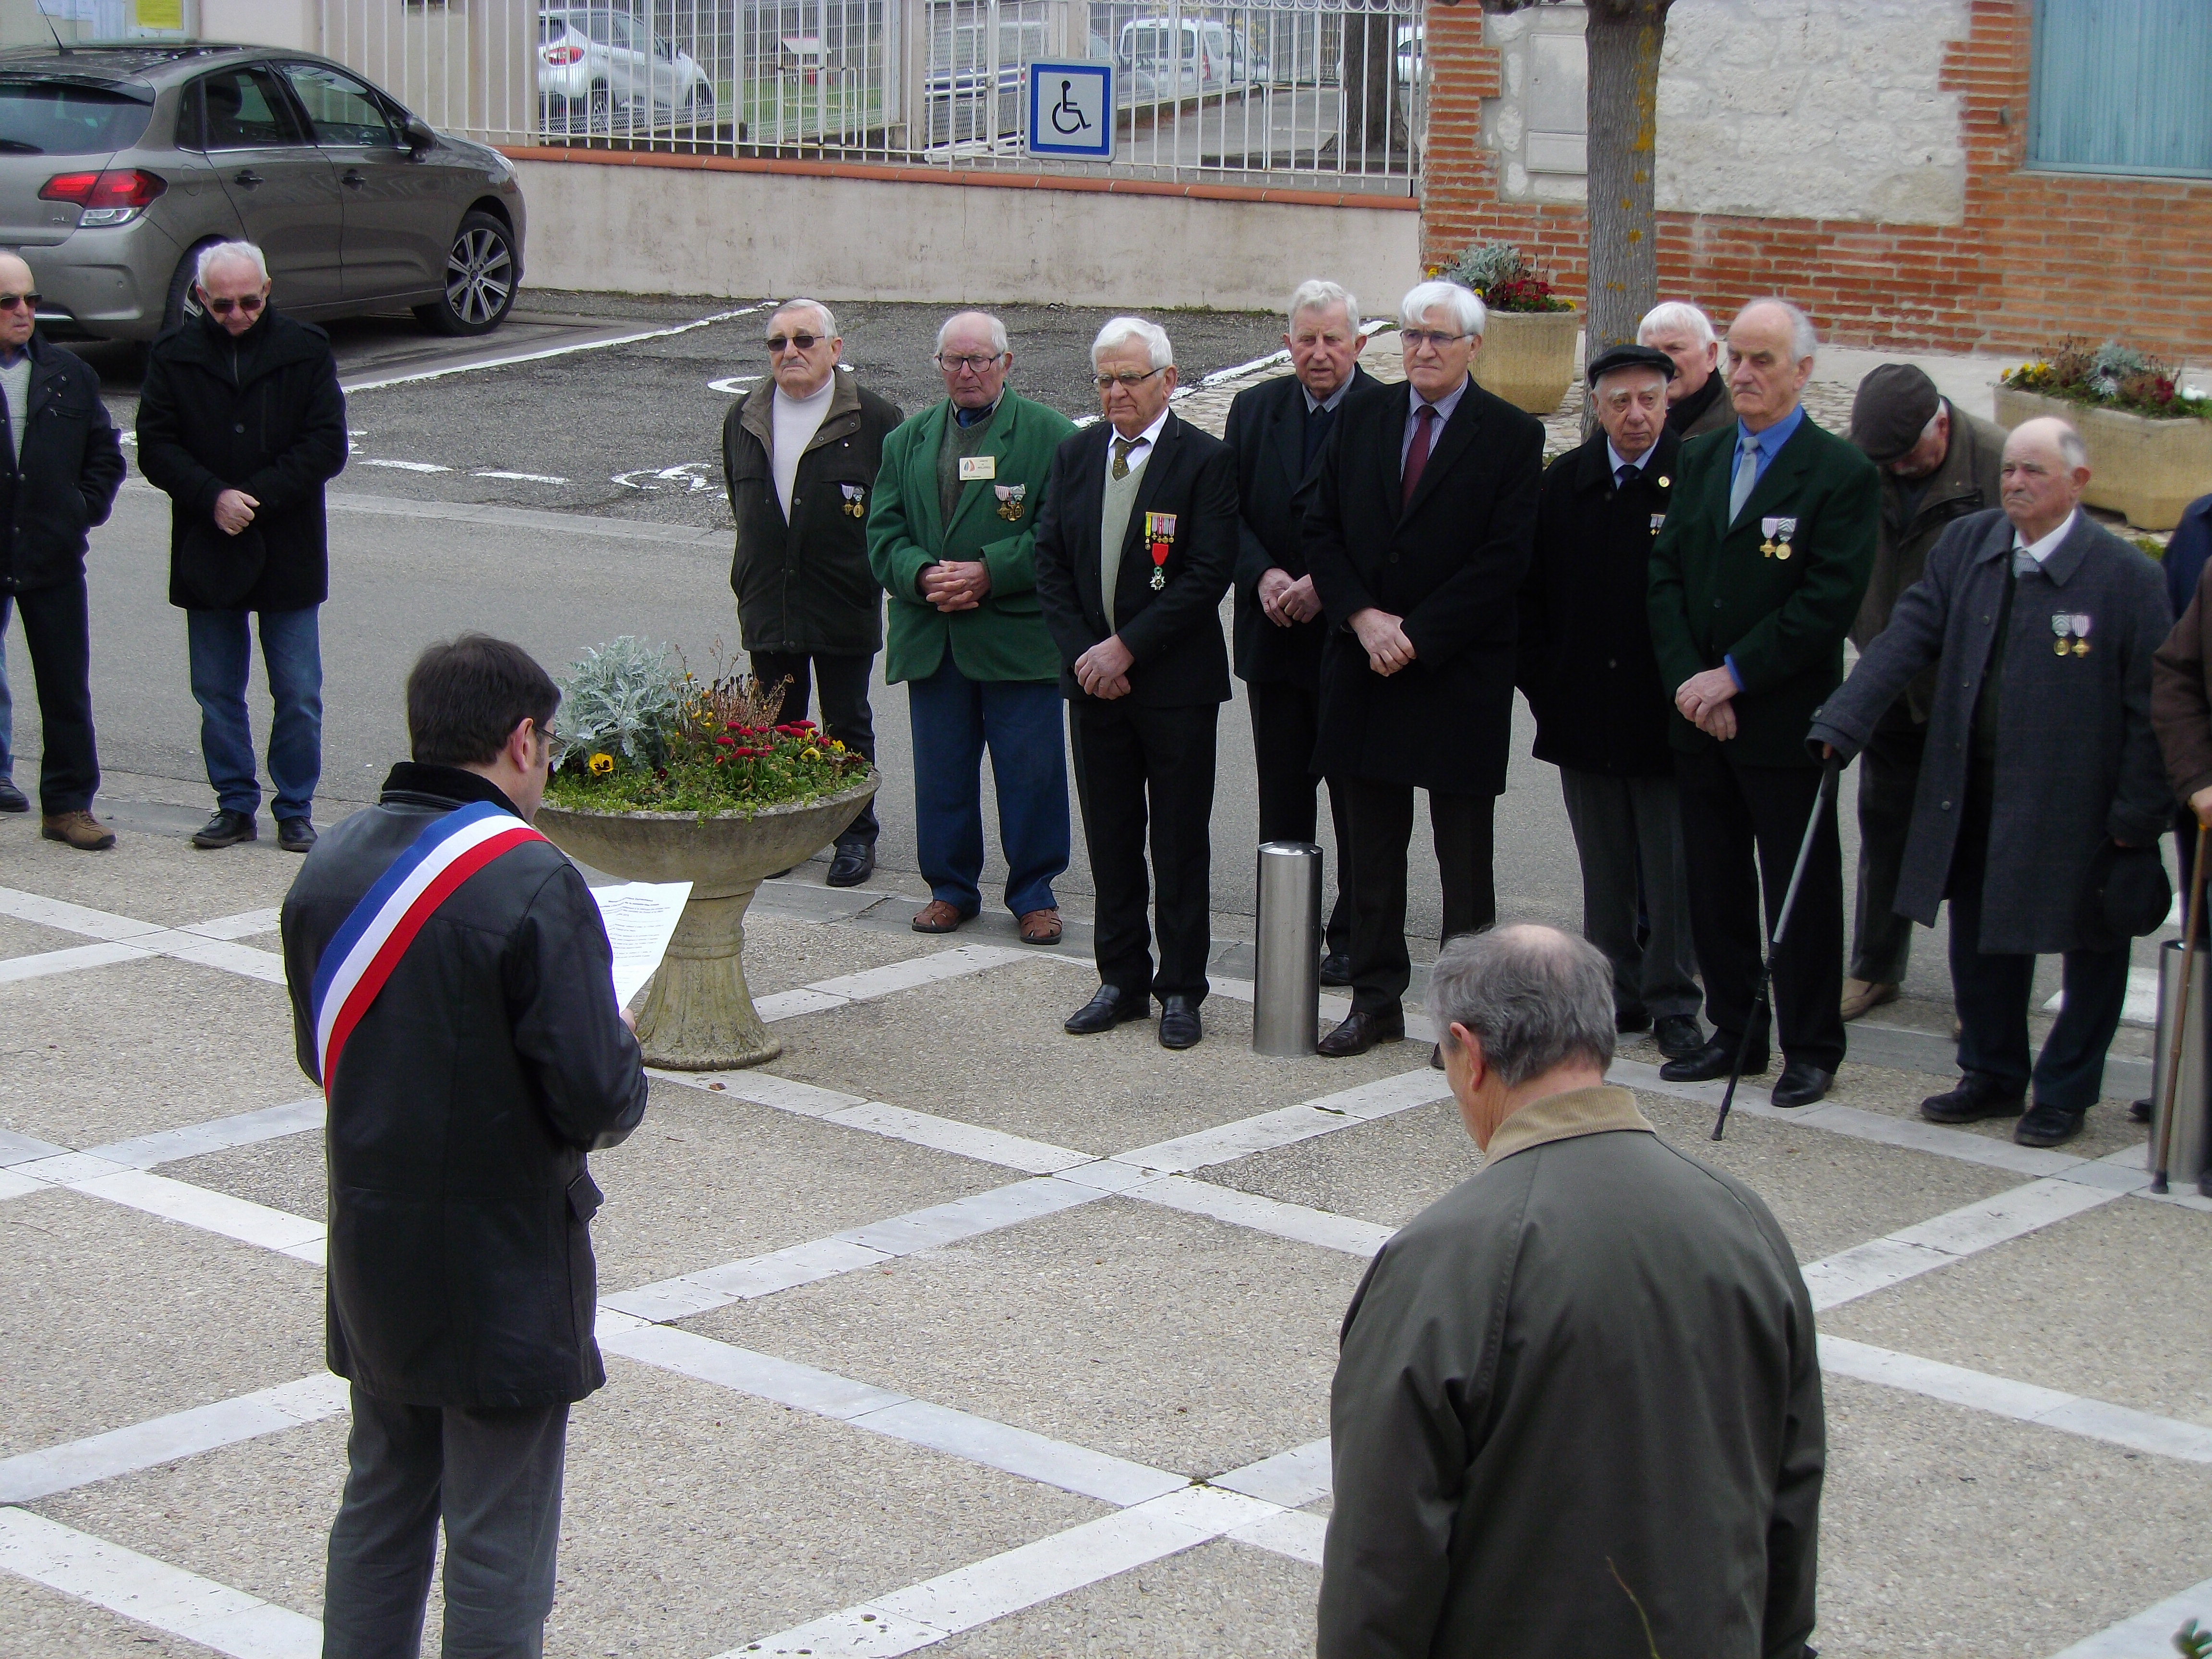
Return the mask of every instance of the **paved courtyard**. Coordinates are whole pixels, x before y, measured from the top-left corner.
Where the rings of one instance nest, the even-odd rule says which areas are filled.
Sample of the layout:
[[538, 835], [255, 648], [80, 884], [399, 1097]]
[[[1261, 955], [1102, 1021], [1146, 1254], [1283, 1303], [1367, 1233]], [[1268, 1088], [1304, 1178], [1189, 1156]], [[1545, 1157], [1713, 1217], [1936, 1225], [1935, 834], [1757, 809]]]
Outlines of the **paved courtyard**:
[[[656, 1079], [644, 1127], [595, 1163], [606, 1388], [575, 1410], [551, 1655], [651, 1655], [1272, 1656], [1308, 1653], [1328, 1500], [1327, 1398], [1338, 1320], [1366, 1259], [1395, 1226], [1479, 1166], [1419, 1040], [1345, 1062], [1254, 1057], [1237, 943], [1225, 938], [1201, 1047], [1171, 1055], [1140, 1025], [1078, 1042], [1058, 1025], [1096, 981], [1079, 950], [1038, 953], [982, 925], [952, 943], [912, 935], [896, 875], [849, 895], [796, 879], [764, 888], [750, 933], [750, 976], [784, 1053], [757, 1072]], [[44, 842], [21, 818], [0, 823], [0, 1654], [308, 1659], [318, 1651], [323, 1536], [343, 1479], [343, 1389], [322, 1370], [322, 1111], [295, 1066], [273, 925], [294, 863], [265, 845], [209, 855], [149, 831], [90, 859]], [[1782, 1218], [1822, 1311], [1831, 1438], [1818, 1645], [1839, 1656], [2156, 1656], [2186, 1613], [2212, 1618], [2212, 1213], [2203, 1200], [2147, 1195], [2140, 1134], [2108, 1101], [2082, 1141], [2053, 1152], [1916, 1119], [1930, 1075], [1852, 1062], [1828, 1103], [1784, 1115], [1748, 1090], [1725, 1144], [1707, 1144], [1712, 1087], [1660, 1088], [1649, 1048], [1631, 1047], [1616, 1071], [1669, 1139], [1747, 1178]]]

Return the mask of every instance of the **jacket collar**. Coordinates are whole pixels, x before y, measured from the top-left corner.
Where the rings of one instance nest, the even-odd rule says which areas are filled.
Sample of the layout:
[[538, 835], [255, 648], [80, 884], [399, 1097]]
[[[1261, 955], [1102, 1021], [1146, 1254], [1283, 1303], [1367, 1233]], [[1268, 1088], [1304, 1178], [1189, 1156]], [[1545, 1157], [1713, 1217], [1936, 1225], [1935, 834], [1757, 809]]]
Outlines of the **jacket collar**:
[[[1609, 443], [1604, 430], [1599, 427], [1573, 455], [1575, 486], [1579, 492], [1615, 488], [1609, 454]], [[1644, 480], [1657, 489], [1670, 489], [1682, 440], [1672, 428], [1662, 428], [1650, 459], [1641, 469]]]
[[[295, 362], [314, 359], [328, 354], [328, 337], [319, 327], [289, 318], [270, 306], [247, 335], [235, 342], [237, 371], [241, 386]], [[195, 364], [228, 380], [233, 372], [232, 339], [205, 319], [188, 322], [162, 336], [173, 362]]]
[[1552, 1142], [1615, 1131], [1636, 1131], [1656, 1133], [1655, 1127], [1638, 1109], [1633, 1094], [1626, 1088], [1607, 1085], [1567, 1091], [1536, 1100], [1512, 1113], [1493, 1134], [1486, 1153], [1486, 1169], [1517, 1152]]
[[477, 802], [489, 802], [520, 817], [519, 811], [501, 789], [480, 775], [459, 767], [405, 761], [394, 763], [381, 789], [380, 805], [422, 805], [454, 808]]
[[[856, 375], [841, 367], [831, 369], [832, 396], [822, 422], [807, 447], [807, 453], [848, 433], [857, 426], [861, 404]], [[776, 385], [771, 374], [749, 394], [740, 411], [740, 424], [773, 453], [773, 401]]]
[[[1003, 390], [997, 405], [986, 422], [973, 454], [1003, 458], [1014, 443], [1025, 403], [1009, 387]], [[925, 460], [929, 475], [933, 481], [947, 425], [952, 421], [953, 404], [948, 397], [926, 415], [918, 434], [917, 459]], [[941, 547], [955, 526], [985, 501], [996, 501], [995, 490], [963, 490], [959, 492], [951, 520], [939, 526], [939, 538], [932, 544]], [[920, 493], [925, 520], [933, 523], [939, 515], [939, 492], [931, 488]]]
[[1724, 536], [1742, 526], [1756, 526], [1766, 508], [1788, 499], [1810, 464], [1820, 429], [1808, 414], [1804, 414], [1772, 457], [1746, 501], [1741, 514], [1731, 519], [1728, 511], [1736, 453], [1732, 446], [1725, 452], [1723, 464], [1715, 472], [1716, 516], [1720, 519]]
[[1944, 459], [1928, 480], [1915, 517], [1966, 497], [1980, 495], [1980, 488], [1975, 476], [1978, 442], [1972, 424], [1965, 413], [1948, 398], [1943, 402], [1950, 415], [1950, 439]]

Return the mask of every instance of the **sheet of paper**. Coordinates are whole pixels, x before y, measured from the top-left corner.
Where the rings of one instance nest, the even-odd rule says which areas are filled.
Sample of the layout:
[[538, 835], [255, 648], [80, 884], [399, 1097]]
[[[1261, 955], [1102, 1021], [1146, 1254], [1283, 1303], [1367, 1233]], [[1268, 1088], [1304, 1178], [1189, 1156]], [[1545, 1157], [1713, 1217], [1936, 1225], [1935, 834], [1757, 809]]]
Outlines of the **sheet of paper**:
[[635, 883], [592, 888], [613, 951], [612, 975], [617, 1006], [626, 1006], [659, 967], [692, 890], [690, 881], [663, 884]]

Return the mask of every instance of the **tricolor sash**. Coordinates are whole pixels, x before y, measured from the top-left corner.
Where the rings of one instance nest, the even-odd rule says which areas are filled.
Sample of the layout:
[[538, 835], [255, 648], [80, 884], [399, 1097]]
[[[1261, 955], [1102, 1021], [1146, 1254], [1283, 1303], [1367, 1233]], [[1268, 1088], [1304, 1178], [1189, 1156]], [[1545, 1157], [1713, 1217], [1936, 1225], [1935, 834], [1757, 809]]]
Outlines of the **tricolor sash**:
[[518, 845], [547, 838], [502, 807], [480, 801], [434, 818], [364, 895], [327, 945], [319, 963], [312, 989], [320, 1079], [327, 1098], [341, 1053], [351, 1031], [374, 1002], [431, 914], [471, 875]]

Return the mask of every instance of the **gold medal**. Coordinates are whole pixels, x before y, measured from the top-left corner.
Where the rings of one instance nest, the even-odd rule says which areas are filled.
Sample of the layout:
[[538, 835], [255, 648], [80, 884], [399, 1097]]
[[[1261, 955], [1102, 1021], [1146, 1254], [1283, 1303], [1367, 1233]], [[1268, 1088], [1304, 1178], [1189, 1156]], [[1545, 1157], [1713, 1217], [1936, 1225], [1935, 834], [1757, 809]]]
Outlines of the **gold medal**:
[[2072, 654], [2078, 658], [2088, 654], [2090, 647], [2087, 640], [2076, 640], [2072, 647]]
[[2060, 639], [2055, 642], [2055, 654], [2063, 657], [2069, 653], [2071, 647], [2069, 641], [2064, 639]]
[[1772, 558], [1776, 553], [1776, 547], [1771, 539], [1762, 541], [1759, 549], [1763, 557]]
[[1786, 540], [1777, 544], [1775, 554], [1778, 560], [1787, 561], [1791, 556], [1792, 550]]

